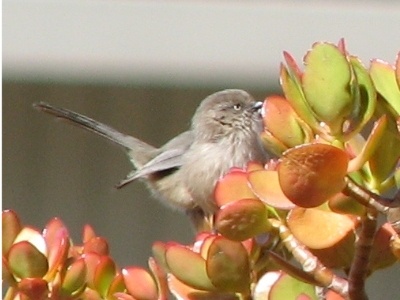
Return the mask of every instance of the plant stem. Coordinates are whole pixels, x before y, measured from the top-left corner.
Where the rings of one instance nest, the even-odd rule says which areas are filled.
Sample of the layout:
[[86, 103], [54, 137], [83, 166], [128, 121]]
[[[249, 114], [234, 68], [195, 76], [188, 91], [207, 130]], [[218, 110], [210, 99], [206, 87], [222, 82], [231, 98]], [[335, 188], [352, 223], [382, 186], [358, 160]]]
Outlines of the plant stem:
[[355, 256], [350, 269], [348, 281], [349, 281], [349, 295], [351, 300], [367, 300], [368, 296], [366, 295], [365, 286], [365, 281], [368, 274], [369, 260], [372, 247], [377, 224], [377, 214], [376, 210], [369, 209], [365, 217], [363, 218], [361, 231], [360, 234], [359, 239], [356, 244], [355, 252]]
[[313, 276], [314, 279], [318, 282], [320, 286], [331, 289], [336, 292], [342, 296], [346, 299], [348, 299], [348, 281], [345, 279], [338, 276], [330, 269], [324, 266], [315, 255], [314, 255], [302, 244], [296, 239], [287, 227], [282, 222], [275, 220], [271, 223], [274, 227], [279, 229], [280, 236], [282, 241], [285, 245], [288, 250], [292, 253], [294, 258], [302, 265], [303, 271]]

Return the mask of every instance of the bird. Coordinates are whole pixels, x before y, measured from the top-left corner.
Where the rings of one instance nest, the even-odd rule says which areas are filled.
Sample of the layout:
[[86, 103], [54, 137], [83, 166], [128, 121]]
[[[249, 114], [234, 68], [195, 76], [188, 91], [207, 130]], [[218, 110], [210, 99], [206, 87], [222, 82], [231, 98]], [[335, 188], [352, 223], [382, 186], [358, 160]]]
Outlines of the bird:
[[191, 127], [187, 130], [168, 141], [165, 145], [158, 148], [132, 136], [122, 133], [111, 127], [80, 114], [64, 108], [55, 107], [44, 102], [34, 103], [34, 108], [70, 122], [103, 137], [124, 148], [134, 168], [116, 187], [120, 188], [138, 179], [144, 181], [154, 197], [173, 208], [186, 212], [198, 232], [212, 227], [212, 217], [217, 209], [213, 195], [214, 188], [218, 181], [233, 167], [245, 168], [249, 161], [264, 163], [269, 159], [269, 153], [264, 147], [260, 137], [263, 127], [261, 112], [263, 102], [257, 101], [246, 91], [238, 89], [228, 89], [213, 93], [201, 101], [192, 118]]

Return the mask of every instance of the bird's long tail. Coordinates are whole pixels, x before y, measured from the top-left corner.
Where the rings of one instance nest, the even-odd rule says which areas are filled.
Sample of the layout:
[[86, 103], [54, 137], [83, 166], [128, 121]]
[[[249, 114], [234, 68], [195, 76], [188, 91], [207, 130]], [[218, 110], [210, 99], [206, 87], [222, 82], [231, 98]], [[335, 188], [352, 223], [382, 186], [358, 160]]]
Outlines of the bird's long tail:
[[67, 109], [55, 107], [43, 102], [32, 104], [38, 110], [50, 114], [54, 116], [71, 122], [75, 125], [97, 134], [125, 148], [128, 152], [130, 159], [136, 168], [140, 168], [151, 159], [154, 157], [154, 152], [158, 149], [134, 137], [122, 133], [111, 127], [94, 120], [88, 117]]

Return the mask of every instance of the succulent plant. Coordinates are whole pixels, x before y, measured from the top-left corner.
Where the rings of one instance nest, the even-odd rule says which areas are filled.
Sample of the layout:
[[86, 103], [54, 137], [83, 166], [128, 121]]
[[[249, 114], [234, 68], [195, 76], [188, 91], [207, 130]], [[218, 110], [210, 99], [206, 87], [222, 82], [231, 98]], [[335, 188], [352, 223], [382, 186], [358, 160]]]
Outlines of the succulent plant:
[[[178, 299], [367, 299], [364, 288], [366, 278], [375, 271], [398, 263], [400, 256], [400, 51], [394, 65], [374, 59], [367, 70], [359, 59], [347, 52], [343, 39], [336, 45], [324, 42], [315, 43], [305, 56], [303, 71], [288, 52], [284, 52], [285, 64], [281, 65], [281, 81], [283, 95], [267, 96], [263, 106], [264, 130], [260, 136], [267, 149], [277, 156], [264, 165], [251, 161], [245, 169], [233, 168], [218, 181], [213, 192], [218, 209], [213, 218], [213, 229], [209, 232], [198, 233], [190, 246], [172, 242], [154, 242], [153, 255], [149, 260], [149, 270], [137, 267], [118, 268], [109, 255], [108, 245], [105, 239], [96, 235], [90, 226], [85, 226], [82, 245], [74, 245], [64, 224], [58, 219], [51, 220], [42, 232], [22, 225], [14, 211], [3, 211], [3, 279], [9, 287], [4, 299], [121, 299], [128, 300], [167, 299], [171, 294]], [[378, 215], [383, 215], [388, 220], [379, 226], [377, 221]]]

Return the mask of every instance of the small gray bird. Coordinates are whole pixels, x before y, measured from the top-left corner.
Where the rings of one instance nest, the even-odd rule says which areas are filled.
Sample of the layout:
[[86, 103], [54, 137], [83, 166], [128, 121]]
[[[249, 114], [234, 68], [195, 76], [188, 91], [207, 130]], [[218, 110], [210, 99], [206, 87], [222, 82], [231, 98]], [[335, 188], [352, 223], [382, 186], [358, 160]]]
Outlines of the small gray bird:
[[186, 212], [191, 218], [197, 230], [209, 229], [208, 218], [215, 212], [216, 208], [213, 197], [213, 191], [217, 181], [232, 167], [245, 167], [249, 161], [267, 162], [268, 156], [259, 137], [263, 127], [260, 111], [263, 102], [257, 102], [244, 90], [230, 89], [215, 93], [205, 98], [198, 107], [192, 119], [191, 129], [175, 137], [160, 148], [156, 148], [134, 137], [121, 133], [110, 127], [84, 116], [66, 109], [53, 107], [45, 103], [33, 104], [39, 110], [70, 121], [88, 130], [98, 134], [125, 148], [135, 169], [116, 187], [121, 187], [139, 178], [144, 180], [155, 197], [172, 206]]

